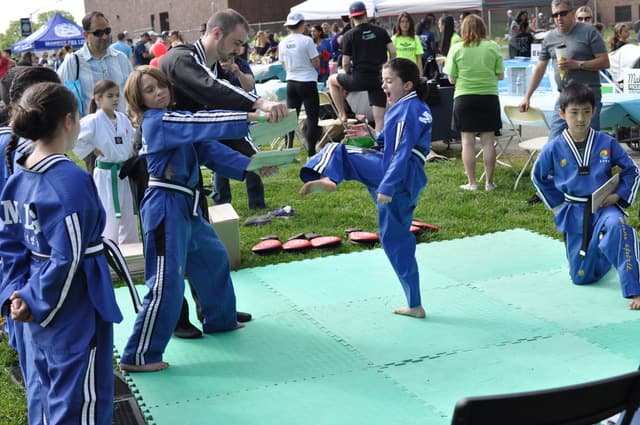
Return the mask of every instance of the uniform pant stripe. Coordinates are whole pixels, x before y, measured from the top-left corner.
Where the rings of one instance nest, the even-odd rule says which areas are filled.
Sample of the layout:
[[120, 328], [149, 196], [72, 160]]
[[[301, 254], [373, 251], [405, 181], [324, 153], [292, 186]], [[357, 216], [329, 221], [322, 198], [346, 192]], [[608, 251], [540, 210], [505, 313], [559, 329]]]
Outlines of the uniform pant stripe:
[[148, 351], [152, 338], [153, 331], [155, 327], [155, 323], [162, 299], [164, 284], [165, 272], [164, 274], [165, 256], [158, 256], [156, 264], [156, 279], [152, 289], [152, 296], [147, 309], [141, 331], [140, 339], [136, 353], [136, 364], [141, 365], [145, 364], [144, 356]]
[[96, 346], [90, 350], [89, 359], [85, 373], [83, 386], [84, 402], [82, 407], [81, 424], [84, 425], [95, 425], [96, 421], [96, 402], [97, 398], [96, 391], [95, 364]]
[[330, 160], [333, 155], [333, 153], [338, 146], [336, 142], [335, 144], [329, 144], [323, 154], [320, 160], [317, 165], [312, 168], [317, 172], [322, 175], [327, 166]]

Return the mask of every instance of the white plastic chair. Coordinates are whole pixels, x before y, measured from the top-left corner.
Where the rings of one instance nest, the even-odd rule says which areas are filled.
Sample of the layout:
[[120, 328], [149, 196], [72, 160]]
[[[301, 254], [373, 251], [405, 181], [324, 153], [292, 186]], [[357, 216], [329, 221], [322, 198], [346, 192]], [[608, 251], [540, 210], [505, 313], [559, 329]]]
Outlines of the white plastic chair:
[[[504, 110], [510, 125], [515, 128], [517, 126], [545, 126], [549, 131], [550, 127], [543, 112], [539, 109], [534, 107], [529, 107], [526, 112], [521, 112], [518, 106], [505, 106]], [[537, 137], [525, 140], [522, 140], [521, 133], [517, 133], [516, 137], [518, 140], [518, 146], [529, 153], [528, 157], [523, 167], [519, 173], [514, 185], [514, 191], [517, 187], [520, 180], [530, 165], [532, 165], [536, 157], [548, 140], [548, 136]]]

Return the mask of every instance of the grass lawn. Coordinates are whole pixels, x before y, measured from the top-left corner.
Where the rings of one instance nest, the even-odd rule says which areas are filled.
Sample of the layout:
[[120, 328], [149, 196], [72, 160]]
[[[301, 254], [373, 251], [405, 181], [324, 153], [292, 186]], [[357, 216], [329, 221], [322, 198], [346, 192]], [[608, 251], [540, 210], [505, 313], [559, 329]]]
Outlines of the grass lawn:
[[[426, 164], [429, 183], [415, 212], [415, 217], [441, 227], [440, 232], [424, 234], [419, 239], [420, 244], [440, 240], [447, 240], [515, 228], [523, 228], [560, 239], [560, 235], [553, 226], [550, 213], [540, 204], [530, 206], [523, 202], [533, 194], [532, 184], [525, 178], [516, 191], [512, 190], [515, 174], [509, 169], [499, 166], [496, 172], [497, 191], [487, 193], [483, 191], [474, 193], [461, 190], [457, 186], [465, 182], [459, 149], [446, 150], [441, 144], [436, 144], [439, 153], [458, 159], [452, 161]], [[270, 234], [279, 235], [282, 240], [300, 232], [312, 232], [328, 235], [343, 236], [344, 230], [356, 226], [368, 231], [377, 231], [375, 208], [366, 190], [359, 183], [349, 182], [342, 183], [335, 193], [314, 193], [302, 200], [297, 193], [301, 185], [298, 175], [300, 164], [295, 164], [281, 170], [274, 176], [264, 179], [266, 198], [271, 210], [286, 204], [295, 208], [295, 216], [288, 219], [275, 218], [269, 225], [257, 227], [241, 227], [242, 267], [252, 267], [309, 258], [357, 251], [363, 248], [347, 243], [331, 251], [313, 251], [303, 254], [291, 254], [283, 253], [267, 256], [256, 256], [251, 253], [251, 247], [258, 242], [260, 237]], [[5, 368], [17, 360], [5, 342], [1, 342], [0, 350], [0, 424], [13, 425], [27, 424], [24, 391], [11, 383]], [[243, 223], [246, 218], [257, 213], [248, 211], [244, 183], [232, 182], [233, 203]], [[638, 211], [635, 207], [630, 210], [630, 222], [638, 227]], [[515, 159], [516, 165], [523, 165], [523, 157]], [[481, 162], [478, 162], [478, 175], [482, 170]]]

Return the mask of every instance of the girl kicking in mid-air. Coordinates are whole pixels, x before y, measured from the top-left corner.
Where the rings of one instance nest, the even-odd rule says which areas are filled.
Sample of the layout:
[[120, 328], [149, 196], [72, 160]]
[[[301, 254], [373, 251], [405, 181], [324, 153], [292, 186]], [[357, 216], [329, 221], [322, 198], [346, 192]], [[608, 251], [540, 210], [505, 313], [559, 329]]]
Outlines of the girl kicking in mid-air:
[[[416, 241], [410, 230], [414, 210], [428, 179], [424, 170], [425, 156], [430, 151], [432, 124], [431, 112], [425, 102], [428, 91], [426, 80], [420, 77], [417, 66], [407, 59], [397, 58], [385, 63], [382, 72], [383, 89], [386, 94], [389, 108], [385, 116], [385, 126], [377, 138], [377, 145], [372, 149], [355, 147], [337, 143], [329, 143], [300, 170], [300, 177], [305, 183], [299, 193], [303, 196], [315, 191], [333, 191], [342, 180], [357, 180], [365, 185], [376, 203], [382, 246], [403, 287], [409, 306], [396, 309], [394, 313], [423, 319], [427, 315], [421, 304], [418, 265], [415, 257]], [[345, 134], [349, 138], [366, 136], [374, 131], [367, 123], [349, 126]]]

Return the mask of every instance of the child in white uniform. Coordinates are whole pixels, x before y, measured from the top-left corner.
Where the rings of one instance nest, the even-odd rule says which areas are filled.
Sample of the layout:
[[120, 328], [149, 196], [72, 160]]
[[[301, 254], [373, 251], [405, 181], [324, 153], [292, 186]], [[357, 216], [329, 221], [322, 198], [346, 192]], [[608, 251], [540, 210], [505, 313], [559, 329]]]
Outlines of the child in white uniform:
[[97, 157], [96, 166], [93, 172], [93, 176], [99, 195], [107, 214], [107, 218], [103, 236], [120, 244], [139, 242], [138, 229], [133, 200], [128, 178], [120, 179], [118, 174], [123, 162], [134, 155], [133, 141], [134, 129], [128, 117], [117, 110], [120, 98], [119, 87], [111, 80], [101, 80], [96, 84], [90, 106], [90, 114], [80, 119], [81, 131], [73, 152], [82, 160], [93, 152]]

